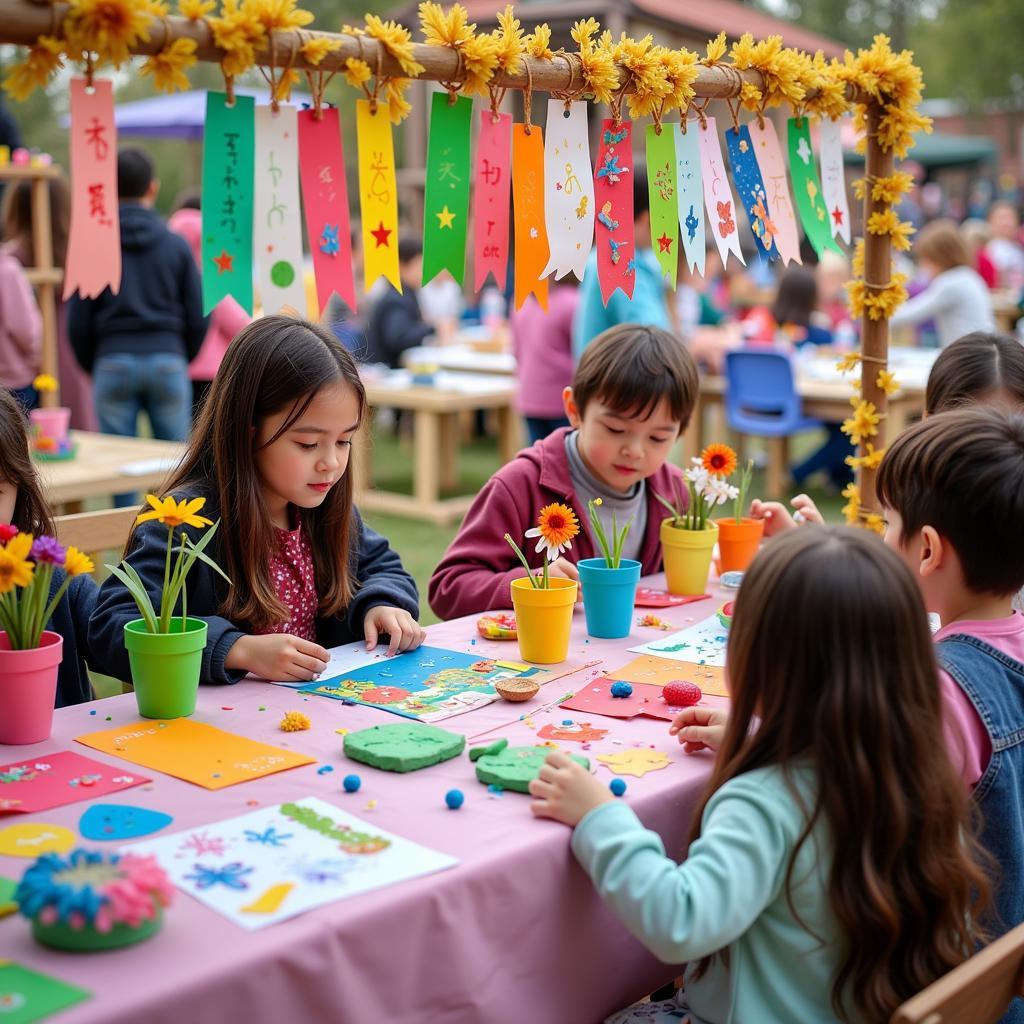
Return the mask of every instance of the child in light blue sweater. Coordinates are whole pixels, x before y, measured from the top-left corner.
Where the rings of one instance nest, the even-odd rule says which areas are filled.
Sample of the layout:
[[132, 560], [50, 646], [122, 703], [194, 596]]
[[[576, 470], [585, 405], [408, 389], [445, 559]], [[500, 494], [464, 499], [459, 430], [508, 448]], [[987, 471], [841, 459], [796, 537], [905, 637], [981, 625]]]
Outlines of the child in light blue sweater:
[[696, 1024], [776, 1024], [887, 1020], [898, 1005], [971, 954], [979, 935], [975, 922], [989, 893], [980, 853], [970, 829], [966, 793], [947, 756], [936, 662], [925, 613], [911, 573], [872, 534], [844, 528], [791, 531], [773, 542], [754, 560], [738, 597], [727, 650], [732, 713], [697, 706], [681, 713], [669, 728], [687, 751], [717, 750], [713, 776], [694, 820], [689, 851], [681, 864], [666, 855], [661, 839], [601, 782], [559, 751], [551, 754], [532, 788], [534, 813], [573, 825], [572, 851], [603, 897], [633, 934], [666, 964], [685, 965], [685, 988], [664, 1005], [630, 1009], [609, 1019], [615, 1022], [683, 1019]]

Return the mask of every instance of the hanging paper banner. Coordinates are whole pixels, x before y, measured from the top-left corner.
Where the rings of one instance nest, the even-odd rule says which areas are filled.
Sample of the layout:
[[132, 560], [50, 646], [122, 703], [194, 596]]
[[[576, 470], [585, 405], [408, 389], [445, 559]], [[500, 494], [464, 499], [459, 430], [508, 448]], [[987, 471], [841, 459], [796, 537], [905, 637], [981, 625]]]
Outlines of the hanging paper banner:
[[655, 125], [648, 125], [646, 131], [646, 153], [652, 247], [663, 274], [674, 290], [676, 286], [678, 263], [678, 211], [676, 195], [676, 157], [674, 145], [674, 132], [663, 127], [659, 133]]
[[471, 100], [459, 95], [452, 104], [447, 93], [437, 92], [432, 97], [425, 184], [422, 282], [426, 284], [445, 268], [461, 286], [464, 277], [469, 205]]
[[336, 108], [321, 108], [319, 119], [315, 110], [307, 109], [298, 113], [299, 169], [307, 234], [312, 255], [317, 289], [318, 315], [322, 314], [334, 292], [355, 312], [356, 300], [345, 166], [339, 114]]
[[203, 150], [202, 188], [202, 277], [204, 313], [209, 313], [224, 297], [231, 295], [251, 315], [253, 308], [253, 269], [254, 101], [252, 97], [237, 96], [229, 107], [225, 93], [210, 91], [207, 95]]
[[489, 273], [493, 275], [497, 287], [504, 292], [506, 286], [508, 258], [512, 117], [506, 113], [494, 115], [490, 110], [482, 110], [480, 128], [477, 141], [473, 196], [475, 291], [480, 291]]
[[276, 113], [270, 106], [257, 106], [255, 112], [256, 158], [254, 180], [253, 246], [256, 256], [259, 290], [264, 314], [271, 314], [288, 307], [304, 317], [308, 315], [304, 281], [298, 173], [298, 141], [296, 107], [281, 105]]
[[402, 292], [398, 255], [398, 209], [392, 129], [386, 104], [380, 103], [372, 113], [369, 99], [356, 102], [357, 124], [358, 172], [363, 243], [364, 290], [368, 292], [373, 283], [381, 276], [385, 277], [397, 291]]
[[747, 126], [767, 196], [767, 203], [775, 229], [775, 242], [784, 264], [802, 263], [800, 256], [800, 238], [787, 178], [786, 165], [774, 123], [766, 118], [761, 125], [754, 121]]
[[82, 298], [95, 298], [107, 288], [117, 295], [121, 281], [121, 257], [117, 181], [117, 143], [111, 81], [98, 79], [90, 92], [84, 79], [76, 78], [71, 81], [71, 141], [70, 148], [72, 199], [63, 296], [65, 300], [77, 291]]
[[833, 239], [828, 212], [822, 197], [822, 193], [810, 140], [808, 120], [791, 118], [787, 121], [790, 165], [797, 205], [806, 235], [819, 256], [827, 249], [842, 251]]
[[636, 264], [633, 189], [632, 122], [605, 118], [603, 122], [594, 175], [595, 191], [597, 265], [602, 301], [605, 305], [617, 287], [631, 300], [633, 294]]
[[727, 266], [729, 253], [733, 254], [741, 264], [745, 264], [738, 236], [737, 213], [732, 191], [727, 176], [714, 117], [707, 117], [697, 130], [701, 161], [701, 172], [705, 204], [709, 228], [715, 240], [723, 266]]
[[567, 111], [563, 100], [549, 99], [548, 104], [545, 155], [545, 220], [551, 254], [542, 275], [546, 277], [553, 272], [557, 280], [571, 272], [582, 281], [593, 241], [594, 231], [594, 187], [590, 162], [589, 135], [586, 103], [575, 103]]
[[772, 262], [778, 260], [780, 255], [775, 240], [776, 229], [769, 210], [764, 185], [754, 152], [747, 125], [742, 125], [738, 128], [728, 128], [725, 133], [727, 148], [740, 203], [747, 213], [758, 251], [762, 257]]
[[549, 246], [544, 218], [544, 145], [542, 130], [534, 124], [527, 133], [526, 125], [516, 124], [513, 129], [512, 148], [512, 183], [515, 235], [514, 276], [515, 308], [520, 309], [530, 293], [534, 293], [543, 310], [547, 310], [548, 294], [548, 280], [540, 277], [549, 258]]
[[[829, 218], [832, 238], [840, 237], [847, 246], [851, 241], [850, 216], [845, 181], [844, 165], [841, 138], [841, 121], [823, 118], [820, 123], [820, 149], [821, 181], [823, 198]], [[850, 121], [849, 115], [842, 120]]]
[[688, 267], [691, 272], [695, 269], [703, 277], [705, 269], [706, 236], [699, 141], [694, 122], [687, 126], [688, 130], [684, 132], [680, 124], [673, 124], [676, 164], [678, 218], [680, 226], [682, 243]]

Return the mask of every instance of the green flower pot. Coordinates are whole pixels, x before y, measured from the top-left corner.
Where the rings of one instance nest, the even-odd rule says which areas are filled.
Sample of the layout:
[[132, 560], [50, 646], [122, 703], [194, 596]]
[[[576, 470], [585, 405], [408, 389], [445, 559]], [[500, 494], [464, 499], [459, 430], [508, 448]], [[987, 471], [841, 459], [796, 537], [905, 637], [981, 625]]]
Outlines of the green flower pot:
[[155, 719], [174, 719], [191, 715], [195, 709], [203, 653], [207, 637], [207, 624], [200, 619], [187, 618], [185, 631], [181, 631], [182, 618], [171, 618], [171, 631], [165, 635], [147, 632], [145, 620], [139, 619], [125, 624], [124, 632], [139, 713], [143, 717]]

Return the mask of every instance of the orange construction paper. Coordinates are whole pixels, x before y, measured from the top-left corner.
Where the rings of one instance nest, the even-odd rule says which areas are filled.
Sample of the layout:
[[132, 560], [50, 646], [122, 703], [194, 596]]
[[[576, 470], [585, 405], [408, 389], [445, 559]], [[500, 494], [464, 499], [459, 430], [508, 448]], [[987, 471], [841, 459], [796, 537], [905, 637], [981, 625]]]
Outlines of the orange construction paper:
[[211, 790], [215, 790], [299, 766], [315, 763], [315, 758], [266, 744], [224, 731], [210, 725], [185, 719], [171, 721], [145, 720], [76, 737], [77, 742], [130, 762], [182, 779]]
[[533, 124], [528, 133], [525, 125], [516, 123], [513, 127], [512, 152], [512, 181], [515, 236], [514, 263], [515, 309], [520, 309], [528, 296], [533, 293], [543, 309], [547, 311], [548, 295], [548, 280], [540, 277], [548, 262], [550, 252], [545, 221], [544, 192], [544, 147], [542, 130]]
[[665, 659], [650, 655], [641, 655], [622, 667], [614, 670], [608, 670], [604, 673], [609, 679], [663, 686], [678, 679], [695, 683], [704, 694], [728, 697], [729, 693], [726, 685], [725, 670], [719, 667]]

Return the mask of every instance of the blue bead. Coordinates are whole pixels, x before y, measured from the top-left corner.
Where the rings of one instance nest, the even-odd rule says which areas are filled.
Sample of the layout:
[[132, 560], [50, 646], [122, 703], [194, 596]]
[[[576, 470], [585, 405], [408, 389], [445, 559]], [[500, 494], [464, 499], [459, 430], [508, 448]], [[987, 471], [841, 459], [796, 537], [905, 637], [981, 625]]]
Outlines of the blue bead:
[[352, 774], [346, 776], [343, 781], [344, 790], [349, 793], [353, 793], [359, 790], [361, 783], [360, 775]]
[[612, 684], [610, 692], [613, 698], [623, 698], [628, 697], [633, 693], [633, 688], [630, 683], [622, 681], [617, 681]]
[[463, 792], [457, 789], [452, 789], [447, 792], [445, 796], [445, 802], [449, 809], [456, 810], [462, 806], [465, 798]]
[[609, 787], [612, 793], [617, 797], [623, 796], [627, 788], [626, 782], [620, 778], [616, 778], [610, 781]]

